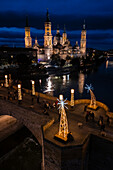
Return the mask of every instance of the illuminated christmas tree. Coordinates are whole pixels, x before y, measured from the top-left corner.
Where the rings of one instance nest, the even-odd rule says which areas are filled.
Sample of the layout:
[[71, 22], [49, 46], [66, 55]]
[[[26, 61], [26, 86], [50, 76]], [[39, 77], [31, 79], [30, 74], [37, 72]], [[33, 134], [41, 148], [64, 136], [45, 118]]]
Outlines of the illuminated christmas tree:
[[59, 102], [58, 101], [59, 106], [59, 110], [61, 115], [60, 120], [59, 131], [55, 136], [55, 137], [60, 139], [64, 141], [67, 141], [68, 129], [68, 123], [66, 114], [65, 109], [66, 108], [68, 107], [64, 106], [67, 104], [65, 99], [64, 101], [62, 97], [62, 100], [58, 100]]
[[92, 90], [93, 90], [93, 88], [91, 84], [89, 85], [86, 84], [85, 90], [86, 88], [88, 93], [89, 91], [91, 96], [91, 101], [89, 106], [88, 104], [88, 108], [95, 109], [93, 110], [97, 109], [98, 106], [96, 104], [96, 98]]

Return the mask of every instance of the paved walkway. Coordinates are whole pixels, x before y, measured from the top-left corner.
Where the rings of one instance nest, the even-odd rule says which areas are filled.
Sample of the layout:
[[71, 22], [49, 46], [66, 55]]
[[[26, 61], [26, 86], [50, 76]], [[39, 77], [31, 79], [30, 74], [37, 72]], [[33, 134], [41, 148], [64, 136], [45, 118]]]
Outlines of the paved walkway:
[[[55, 123], [52, 126], [52, 128], [50, 128], [46, 131], [45, 136], [46, 138], [51, 140], [55, 142], [54, 140], [54, 136], [58, 131], [59, 125], [58, 118], [59, 116], [57, 108], [52, 108], [48, 109], [49, 116], [48, 114], [48, 116], [44, 114], [44, 104], [45, 102], [49, 102], [53, 105], [53, 101], [49, 101], [44, 99], [45, 98], [40, 98], [40, 103], [37, 103], [36, 98], [34, 98], [33, 105], [32, 104], [32, 96], [26, 94], [23, 96], [23, 100], [20, 106], [22, 108], [26, 109], [26, 113], [24, 110], [23, 115], [18, 114], [17, 117], [26, 125], [27, 125], [32, 128], [33, 126], [33, 131], [35, 131], [35, 134], [38, 135], [37, 129], [38, 125], [37, 118], [39, 119], [39, 117], [38, 115], [45, 117], [45, 119], [49, 120], [53, 118], [55, 119]], [[97, 111], [93, 111], [95, 116], [95, 120], [93, 123], [91, 119], [87, 122], [86, 123], [84, 110], [85, 104], [78, 104], [72, 109], [69, 105], [68, 109], [69, 108], [66, 112], [67, 112], [68, 121], [69, 125], [69, 131], [71, 131], [75, 139], [77, 145], [77, 140], [80, 144], [83, 141], [86, 136], [90, 133], [95, 133], [100, 134], [100, 128], [97, 124], [97, 122], [99, 118], [100, 115], [103, 116], [105, 124], [107, 123], [107, 119], [105, 115], [105, 110], [102, 108], [98, 108]], [[113, 128], [106, 125], [106, 127], [105, 129], [107, 134], [106, 137], [113, 139], [113, 134], [112, 132]], [[1, 88], [0, 91], [0, 96], [2, 99], [7, 98], [8, 94], [8, 90], [5, 88]], [[18, 106], [18, 101], [17, 99], [15, 100], [8, 101]], [[28, 116], [27, 114], [27, 110], [31, 111], [31, 115]], [[82, 123], [83, 125], [82, 127], [78, 127], [78, 123]]]

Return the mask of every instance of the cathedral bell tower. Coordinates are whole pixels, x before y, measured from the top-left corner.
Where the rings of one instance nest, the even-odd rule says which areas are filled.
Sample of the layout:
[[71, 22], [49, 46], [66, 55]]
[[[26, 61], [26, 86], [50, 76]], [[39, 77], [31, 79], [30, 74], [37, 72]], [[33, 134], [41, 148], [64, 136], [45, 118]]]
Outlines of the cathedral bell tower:
[[52, 40], [51, 27], [51, 22], [50, 22], [48, 9], [47, 8], [46, 20], [45, 25], [45, 29], [44, 42], [44, 47], [52, 48]]
[[64, 24], [64, 31], [62, 35], [62, 44], [64, 45], [67, 39], [67, 36], [65, 26]]
[[85, 22], [84, 22], [83, 26], [83, 30], [81, 32], [81, 37], [80, 46], [80, 50], [83, 56], [84, 55], [85, 57], [86, 53], [86, 35]]
[[26, 21], [25, 32], [25, 48], [32, 48], [32, 39], [30, 35], [30, 28], [28, 24], [28, 17], [26, 17]]
[[52, 48], [53, 50], [52, 45], [52, 41], [51, 26], [51, 22], [50, 22], [48, 9], [47, 8], [46, 20], [45, 24], [45, 28], [44, 43], [44, 47], [46, 58], [46, 60], [49, 60], [52, 54], [53, 51]]

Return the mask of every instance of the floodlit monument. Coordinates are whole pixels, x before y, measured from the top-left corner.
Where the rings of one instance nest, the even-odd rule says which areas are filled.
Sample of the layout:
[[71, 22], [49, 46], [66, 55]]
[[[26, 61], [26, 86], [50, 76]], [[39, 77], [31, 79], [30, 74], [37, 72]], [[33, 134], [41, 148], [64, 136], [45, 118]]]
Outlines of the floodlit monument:
[[91, 101], [89, 105], [86, 107], [96, 110], [98, 106], [96, 104], [96, 98], [92, 90], [93, 90], [93, 88], [91, 84], [89, 85], [86, 84], [85, 90], [86, 88], [87, 92], [90, 92], [91, 97]]

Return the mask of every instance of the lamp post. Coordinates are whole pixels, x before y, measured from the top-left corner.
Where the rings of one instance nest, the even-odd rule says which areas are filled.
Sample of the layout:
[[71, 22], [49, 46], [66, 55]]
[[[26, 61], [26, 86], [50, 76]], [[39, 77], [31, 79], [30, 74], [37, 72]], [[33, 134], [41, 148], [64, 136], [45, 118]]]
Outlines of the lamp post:
[[32, 80], [32, 106], [34, 102], [35, 90], [35, 81]]
[[71, 102], [70, 103], [71, 107], [74, 107], [74, 89], [71, 89]]
[[5, 75], [5, 87], [8, 87], [9, 86], [8, 83], [7, 75]]
[[21, 86], [21, 84], [18, 84], [18, 99], [19, 105], [21, 103], [22, 99]]
[[32, 94], [34, 97], [35, 93], [35, 81], [32, 80]]

